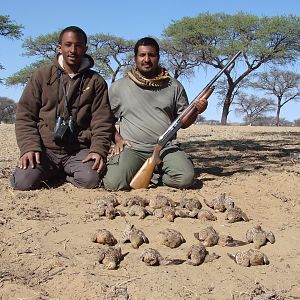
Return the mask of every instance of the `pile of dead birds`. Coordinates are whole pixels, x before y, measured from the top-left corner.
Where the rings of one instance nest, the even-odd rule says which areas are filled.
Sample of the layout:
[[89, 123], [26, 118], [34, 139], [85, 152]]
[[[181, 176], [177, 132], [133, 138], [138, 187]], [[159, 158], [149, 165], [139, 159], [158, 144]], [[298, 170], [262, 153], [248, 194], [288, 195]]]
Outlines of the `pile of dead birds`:
[[[194, 266], [198, 266], [206, 262], [210, 262], [221, 257], [215, 253], [209, 253], [207, 248], [216, 245], [234, 247], [253, 243], [253, 249], [249, 249], [244, 251], [240, 251], [235, 254], [227, 254], [238, 264], [245, 267], [269, 264], [267, 256], [259, 250], [264, 245], [268, 242], [273, 244], [275, 240], [274, 234], [270, 231], [263, 230], [261, 226], [257, 225], [247, 230], [244, 241], [235, 240], [231, 235], [220, 235], [211, 225], [193, 234], [199, 243], [193, 245], [189, 248], [185, 259], [172, 259], [164, 258], [156, 249], [150, 248], [144, 249], [140, 256], [141, 261], [150, 266], [186, 263]], [[176, 218], [196, 218], [202, 221], [214, 221], [218, 219], [210, 210], [202, 208], [201, 202], [197, 199], [183, 197], [178, 204], [166, 196], [158, 195], [153, 199], [149, 200], [139, 196], [136, 196], [118, 201], [114, 195], [110, 195], [97, 201], [97, 211], [93, 218], [107, 217], [109, 219], [113, 219], [118, 216], [125, 217], [126, 213], [131, 216], [136, 216], [140, 219], [143, 219], [150, 215], [160, 218], [164, 218], [171, 222]], [[134, 249], [138, 249], [143, 243], [149, 244], [149, 240], [143, 231], [126, 221], [126, 226], [119, 241], [107, 229], [100, 229], [95, 232], [91, 238], [92, 242], [100, 244], [104, 246], [99, 250], [99, 263], [103, 264], [106, 269], [117, 269], [120, 263], [124, 258], [121, 249], [121, 245], [125, 243], [130, 243]], [[226, 212], [225, 219], [228, 223], [243, 221], [248, 223], [249, 219], [243, 210], [236, 206], [233, 200], [224, 193], [210, 201], [203, 199], [206, 206], [216, 212]], [[187, 241], [179, 231], [172, 229], [166, 229], [159, 232], [156, 238], [157, 242], [170, 248], [176, 248]], [[127, 212], [120, 209], [120, 205], [127, 208]]]

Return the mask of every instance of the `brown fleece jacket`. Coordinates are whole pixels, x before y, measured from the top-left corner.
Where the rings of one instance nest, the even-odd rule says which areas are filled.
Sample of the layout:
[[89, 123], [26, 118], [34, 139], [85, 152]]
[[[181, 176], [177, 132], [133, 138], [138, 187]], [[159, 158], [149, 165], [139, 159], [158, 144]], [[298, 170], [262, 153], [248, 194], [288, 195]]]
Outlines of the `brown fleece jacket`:
[[[84, 56], [82, 64], [77, 74], [72, 79], [61, 67], [58, 62], [59, 53], [51, 65], [41, 68], [34, 73], [27, 84], [18, 104], [15, 125], [17, 142], [20, 149], [20, 156], [30, 151], [39, 152], [46, 148], [58, 153], [71, 153], [80, 149], [88, 148], [92, 152], [98, 153], [105, 161], [110, 147], [113, 127], [112, 122], [112, 116], [108, 99], [107, 85], [104, 79], [94, 71], [90, 69], [94, 63], [92, 58], [87, 55]], [[76, 118], [76, 136], [75, 141], [71, 144], [60, 147], [54, 143], [54, 129], [57, 115], [68, 116], [67, 110], [65, 106], [65, 97], [62, 86], [62, 81], [65, 85], [67, 90], [69, 105], [71, 109], [73, 118]]]

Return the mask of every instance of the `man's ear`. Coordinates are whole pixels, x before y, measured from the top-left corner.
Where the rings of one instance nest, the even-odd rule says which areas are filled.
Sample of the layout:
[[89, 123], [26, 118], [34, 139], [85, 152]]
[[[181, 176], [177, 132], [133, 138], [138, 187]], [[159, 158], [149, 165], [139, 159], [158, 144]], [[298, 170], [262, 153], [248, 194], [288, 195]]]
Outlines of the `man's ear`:
[[61, 45], [59, 44], [57, 44], [57, 49], [60, 54], [61, 52]]

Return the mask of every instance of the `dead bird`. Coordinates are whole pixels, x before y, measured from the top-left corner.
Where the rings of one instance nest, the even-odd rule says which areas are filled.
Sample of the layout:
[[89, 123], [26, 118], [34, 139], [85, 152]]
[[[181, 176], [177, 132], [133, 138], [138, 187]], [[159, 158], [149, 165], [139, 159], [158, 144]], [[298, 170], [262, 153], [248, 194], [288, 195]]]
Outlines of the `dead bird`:
[[119, 203], [115, 195], [107, 195], [109, 196], [105, 196], [102, 198], [97, 200], [97, 207], [99, 208], [107, 206], [111, 206], [115, 207], [119, 205]]
[[138, 219], [143, 219], [148, 215], [152, 215], [151, 211], [149, 210], [145, 207], [135, 204], [134, 204], [129, 207], [128, 214], [131, 216], [137, 216], [140, 218]]
[[117, 216], [125, 216], [125, 213], [121, 210], [115, 207], [119, 205], [119, 204], [115, 196], [113, 195], [111, 195], [98, 200], [97, 203], [97, 210], [98, 216], [105, 216], [109, 219], [113, 219]]
[[120, 242], [123, 243], [130, 242], [133, 248], [136, 249], [144, 243], [149, 243], [149, 241], [145, 234], [140, 230], [135, 228], [134, 225], [127, 222], [125, 229], [121, 237]]
[[139, 196], [134, 196], [127, 199], [126, 199], [122, 202], [123, 206], [127, 206], [130, 207], [133, 205], [138, 205], [142, 207], [145, 207], [149, 205], [150, 200]]
[[241, 246], [247, 244], [247, 242], [242, 241], [233, 239], [233, 237], [229, 235], [219, 235], [216, 231], [212, 226], [210, 226], [203, 229], [196, 233], [194, 233], [195, 238], [199, 240], [203, 245], [207, 247], [211, 247], [217, 245], [224, 247], [226, 246], [229, 247]]
[[[115, 208], [117, 207], [111, 207], [109, 206], [104, 209], [104, 214], [107, 218], [111, 220], [116, 218], [116, 216], [118, 216], [125, 217], [126, 215], [122, 210]], [[100, 213], [99, 215], [101, 216]]]
[[200, 201], [196, 198], [189, 198], [183, 197], [180, 201], [180, 206], [181, 208], [185, 208], [191, 211], [196, 208], [197, 209], [201, 209], [202, 207], [202, 205]]
[[210, 201], [206, 199], [204, 199], [204, 203], [209, 207], [215, 210], [215, 211], [224, 212], [229, 209], [234, 207], [234, 202], [231, 197], [226, 196], [226, 193], [221, 193], [220, 196], [219, 196], [215, 198]]
[[159, 243], [171, 248], [175, 248], [180, 246], [181, 244], [186, 242], [182, 234], [179, 232], [173, 229], [166, 229], [164, 230], [159, 232], [157, 238], [157, 239]]
[[214, 260], [219, 258], [220, 256], [214, 253], [213, 254], [209, 254], [204, 245], [200, 244], [198, 245], [192, 245], [189, 249], [187, 255], [187, 263], [194, 266], [198, 266], [205, 262], [210, 262]]
[[218, 245], [222, 246], [223, 247], [233, 247], [242, 246], [247, 244], [249, 243], [244, 241], [233, 239], [233, 237], [229, 235], [219, 235]]
[[210, 226], [203, 229], [196, 233], [194, 233], [194, 237], [201, 242], [204, 246], [209, 247], [211, 247], [218, 244], [219, 236], [215, 229], [211, 226]]
[[253, 241], [254, 245], [254, 248], [259, 249], [269, 241], [271, 244], [275, 243], [275, 238], [274, 234], [270, 231], [265, 231], [260, 227], [262, 226], [258, 225], [246, 231], [246, 238], [247, 242], [252, 243]]
[[93, 242], [105, 245], [113, 246], [117, 244], [117, 241], [110, 231], [109, 231], [105, 229], [100, 229], [95, 233], [93, 234], [91, 238], [92, 242]]
[[248, 216], [238, 207], [236, 207], [228, 209], [225, 219], [228, 223], [232, 223], [242, 221], [248, 222], [249, 220]]
[[168, 265], [174, 264], [176, 265], [180, 264], [184, 262], [184, 260], [176, 259], [170, 259], [162, 257], [162, 255], [156, 250], [152, 248], [147, 248], [141, 253], [140, 257], [141, 261], [145, 263], [145, 264], [149, 266]]
[[217, 217], [211, 212], [207, 210], [203, 209], [199, 210], [199, 211], [197, 215], [197, 219], [198, 219], [203, 222], [206, 221], [216, 221], [217, 219]]
[[238, 264], [245, 267], [261, 265], [268, 265], [269, 261], [266, 255], [258, 250], [249, 249], [249, 250], [237, 252], [237, 253], [233, 255], [234, 254], [227, 253], [229, 257], [235, 261]]
[[123, 256], [121, 252], [121, 247], [119, 246], [114, 247], [112, 246], [107, 246], [109, 247], [101, 248], [99, 251], [99, 263], [104, 265], [105, 268], [111, 270], [117, 269], [121, 260], [123, 259]]
[[195, 208], [191, 210], [190, 210], [186, 208], [178, 208], [175, 210], [175, 214], [177, 217], [186, 218], [194, 218], [198, 216], [199, 210], [200, 209]]
[[165, 207], [158, 208], [153, 210], [152, 215], [158, 218], [163, 218], [163, 217], [167, 219], [168, 221], [173, 222], [176, 216], [176, 212], [174, 207], [168, 206], [163, 206]]
[[175, 202], [170, 198], [166, 196], [162, 195], [156, 195], [156, 197], [155, 198], [150, 200], [149, 205], [150, 207], [154, 209], [161, 208], [166, 206], [170, 206], [174, 207], [177, 206], [177, 203]]

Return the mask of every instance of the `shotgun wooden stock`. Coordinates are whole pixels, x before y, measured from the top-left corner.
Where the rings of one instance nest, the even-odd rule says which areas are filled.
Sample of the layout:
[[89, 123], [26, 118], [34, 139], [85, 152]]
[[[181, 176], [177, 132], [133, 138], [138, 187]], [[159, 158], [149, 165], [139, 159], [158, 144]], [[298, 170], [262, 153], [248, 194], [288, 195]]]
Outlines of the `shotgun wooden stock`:
[[[195, 113], [197, 109], [194, 102], [198, 99], [203, 98], [208, 98], [213, 91], [213, 85], [218, 79], [229, 67], [243, 51], [238, 51], [231, 59], [205, 87], [195, 98], [183, 112], [176, 119], [162, 135], [158, 139], [158, 141], [154, 148], [153, 153], [151, 157], [147, 159], [140, 169], [133, 178], [130, 183], [131, 188], [136, 189], [147, 188], [151, 180], [155, 167], [161, 162], [160, 157], [160, 152], [163, 147], [167, 144], [167, 142], [173, 138], [177, 131], [185, 125], [187, 125], [191, 115]], [[201, 107], [199, 112], [201, 112]]]
[[130, 183], [131, 188], [135, 189], [146, 188], [148, 187], [152, 177], [155, 167], [161, 162], [160, 157], [160, 152], [162, 148], [162, 146], [158, 144], [156, 144], [153, 152], [151, 157], [146, 160], [145, 162], [133, 178]]

